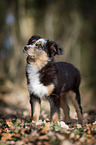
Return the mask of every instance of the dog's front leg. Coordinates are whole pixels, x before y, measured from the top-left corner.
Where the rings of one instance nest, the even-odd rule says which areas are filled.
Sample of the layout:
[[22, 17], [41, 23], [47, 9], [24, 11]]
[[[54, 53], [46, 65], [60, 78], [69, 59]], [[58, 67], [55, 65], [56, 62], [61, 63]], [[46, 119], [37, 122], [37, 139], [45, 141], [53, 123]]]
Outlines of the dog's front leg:
[[31, 109], [31, 119], [34, 121], [38, 121], [39, 120], [40, 112], [40, 104], [41, 102], [39, 98], [33, 95], [30, 95], [30, 99]]
[[60, 97], [57, 95], [52, 95], [49, 97], [50, 107], [51, 111], [50, 114], [51, 118], [50, 116], [50, 120], [54, 122], [58, 122], [59, 121], [60, 113]]

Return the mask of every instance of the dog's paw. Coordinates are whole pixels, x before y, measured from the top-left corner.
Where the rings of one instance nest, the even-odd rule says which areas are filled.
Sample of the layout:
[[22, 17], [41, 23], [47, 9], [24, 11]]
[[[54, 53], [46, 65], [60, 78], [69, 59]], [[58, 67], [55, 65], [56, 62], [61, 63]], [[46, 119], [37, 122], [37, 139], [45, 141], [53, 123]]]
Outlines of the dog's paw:
[[51, 120], [51, 121], [55, 123], [59, 122], [59, 114], [56, 112], [55, 112], [52, 117]]

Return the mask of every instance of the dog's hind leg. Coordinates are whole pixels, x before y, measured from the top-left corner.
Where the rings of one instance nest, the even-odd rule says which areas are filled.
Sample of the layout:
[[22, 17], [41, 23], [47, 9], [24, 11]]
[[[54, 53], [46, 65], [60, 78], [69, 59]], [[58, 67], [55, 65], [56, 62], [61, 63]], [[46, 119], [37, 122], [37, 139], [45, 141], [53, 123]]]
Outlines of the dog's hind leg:
[[82, 111], [81, 102], [80, 94], [79, 90], [77, 90], [75, 91], [76, 95], [76, 99], [79, 105], [79, 107], [82, 115]]
[[30, 95], [30, 99], [31, 109], [31, 119], [34, 121], [38, 121], [39, 120], [40, 112], [40, 103], [41, 103], [40, 99], [33, 95]]
[[[71, 95], [69, 95], [70, 99], [71, 99], [74, 106], [76, 110], [79, 121], [83, 122], [82, 121], [83, 119], [81, 112], [80, 104], [78, 102], [76, 98], [77, 96], [75, 95], [78, 95], [74, 93], [76, 92], [70, 91], [71, 93]], [[79, 95], [79, 97], [80, 97], [80, 96]]]
[[64, 93], [61, 97], [61, 102], [60, 100], [61, 104], [60, 105], [63, 110], [65, 117], [65, 122], [67, 123], [71, 123], [71, 119], [69, 113], [70, 109], [69, 111], [69, 107], [67, 101], [68, 94], [66, 93]]

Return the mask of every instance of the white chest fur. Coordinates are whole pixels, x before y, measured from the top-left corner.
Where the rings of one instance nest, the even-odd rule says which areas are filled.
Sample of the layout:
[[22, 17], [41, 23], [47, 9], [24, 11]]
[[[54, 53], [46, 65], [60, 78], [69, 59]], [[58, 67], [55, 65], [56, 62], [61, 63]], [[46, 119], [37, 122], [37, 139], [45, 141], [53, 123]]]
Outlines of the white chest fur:
[[43, 85], [40, 81], [40, 77], [38, 71], [37, 67], [36, 69], [32, 64], [27, 64], [27, 71], [29, 80], [28, 89], [29, 93], [32, 94], [32, 92], [35, 96], [36, 95], [41, 99], [48, 94], [48, 88], [47, 90], [46, 86]]

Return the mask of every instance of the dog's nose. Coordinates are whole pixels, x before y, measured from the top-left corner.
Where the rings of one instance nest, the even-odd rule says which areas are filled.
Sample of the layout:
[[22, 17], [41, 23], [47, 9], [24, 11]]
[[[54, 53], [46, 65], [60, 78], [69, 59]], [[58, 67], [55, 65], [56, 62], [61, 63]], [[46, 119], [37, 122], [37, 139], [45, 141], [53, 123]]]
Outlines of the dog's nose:
[[26, 51], [30, 48], [29, 47], [27, 44], [24, 48], [25, 52]]

